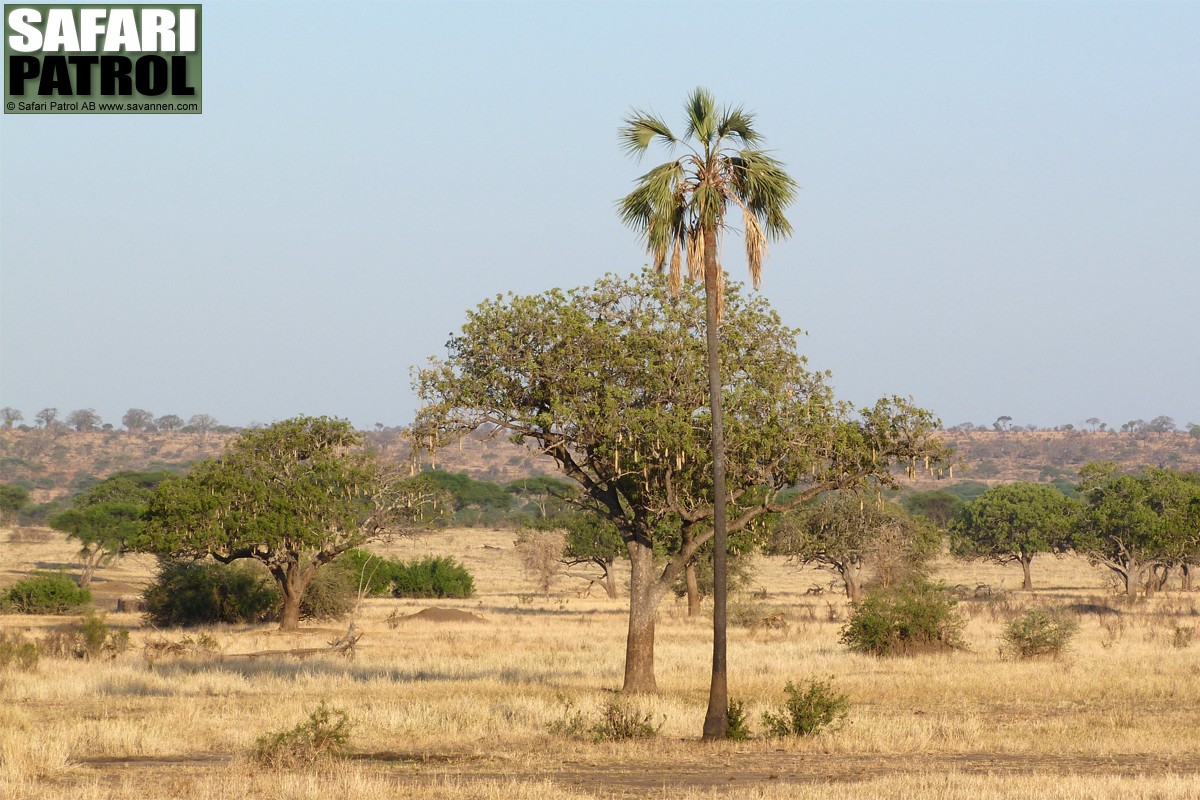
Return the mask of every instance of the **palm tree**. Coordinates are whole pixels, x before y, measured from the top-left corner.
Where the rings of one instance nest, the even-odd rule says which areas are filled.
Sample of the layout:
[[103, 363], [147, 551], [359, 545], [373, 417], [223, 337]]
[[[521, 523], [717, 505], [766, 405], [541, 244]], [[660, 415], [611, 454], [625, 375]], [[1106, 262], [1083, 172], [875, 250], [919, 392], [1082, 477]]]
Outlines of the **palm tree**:
[[780, 162], [758, 147], [763, 140], [755, 128], [753, 114], [738, 108], [718, 108], [711, 92], [698, 87], [686, 103], [687, 128], [683, 139], [677, 138], [660, 118], [636, 109], [619, 132], [625, 151], [640, 158], [656, 140], [671, 150], [686, 150], [680, 157], [655, 167], [638, 179], [637, 189], [618, 202], [622, 221], [642, 235], [658, 272], [666, 271], [672, 292], [680, 288], [684, 261], [691, 281], [703, 276], [706, 300], [706, 331], [712, 435], [714, 494], [714, 632], [712, 679], [703, 735], [706, 740], [726, 738], [728, 701], [726, 666], [726, 534], [725, 464], [718, 337], [723, 305], [724, 277], [720, 262], [721, 235], [728, 227], [727, 214], [740, 208], [749, 273], [755, 288], [759, 287], [767, 239], [788, 237], [792, 228], [782, 212], [794, 198], [798, 186], [784, 171]]

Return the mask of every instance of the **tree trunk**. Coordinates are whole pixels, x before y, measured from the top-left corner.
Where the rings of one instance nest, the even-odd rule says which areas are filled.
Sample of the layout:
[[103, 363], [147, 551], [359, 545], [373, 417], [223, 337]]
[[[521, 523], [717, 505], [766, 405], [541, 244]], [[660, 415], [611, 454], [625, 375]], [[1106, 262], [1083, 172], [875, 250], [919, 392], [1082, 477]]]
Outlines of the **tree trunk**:
[[316, 569], [316, 564], [302, 570], [298, 563], [294, 562], [282, 567], [272, 567], [271, 571], [276, 580], [282, 596], [282, 606], [279, 631], [295, 631], [299, 629], [300, 613], [300, 603]]
[[1126, 595], [1128, 600], [1132, 601], [1136, 599], [1137, 593], [1142, 571], [1140, 567], [1134, 561], [1126, 561], [1124, 574]]
[[1021, 553], [1019, 559], [1023, 572], [1023, 590], [1032, 590], [1033, 586], [1031, 578], [1030, 568], [1033, 555], [1026, 553]]
[[688, 618], [699, 615], [700, 611], [700, 597], [699, 586], [694, 561], [689, 561], [685, 569], [686, 590], [688, 605]]
[[637, 537], [627, 543], [631, 562], [630, 603], [623, 691], [627, 693], [651, 693], [657, 691], [654, 669], [654, 643], [657, 600], [654, 596], [654, 568], [653, 551], [648, 537]]
[[723, 288], [717, 257], [717, 240], [715, 228], [704, 229], [705, 259], [706, 335], [711, 418], [714, 492], [713, 583], [713, 652], [709, 702], [703, 728], [703, 739], [708, 740], [724, 740], [728, 729], [728, 705], [726, 621], [727, 582], [727, 536], [726, 519], [725, 452], [723, 432], [722, 386], [719, 353], [718, 324], [718, 305]]
[[840, 568], [839, 573], [843, 581], [847, 599], [851, 602], [858, 602], [862, 599], [861, 576], [861, 572], [862, 568], [860, 564], [846, 564]]
[[618, 599], [618, 592], [614, 574], [612, 567], [612, 561], [608, 562], [603, 562], [601, 566], [603, 570], [604, 578], [603, 584], [606, 592], [609, 599]]
[[1180, 568], [1181, 570], [1181, 587], [1184, 592], [1191, 592], [1193, 589], [1193, 584], [1191, 568], [1189, 564], [1183, 563]]

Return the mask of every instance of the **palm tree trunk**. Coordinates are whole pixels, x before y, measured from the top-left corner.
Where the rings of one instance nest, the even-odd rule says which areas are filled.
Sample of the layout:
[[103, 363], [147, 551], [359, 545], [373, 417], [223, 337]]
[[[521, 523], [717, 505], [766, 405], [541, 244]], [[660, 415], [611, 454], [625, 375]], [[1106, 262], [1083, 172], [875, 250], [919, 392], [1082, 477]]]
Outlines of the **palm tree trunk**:
[[726, 638], [727, 558], [725, 451], [723, 433], [722, 384], [720, 373], [718, 327], [717, 323], [719, 295], [722, 289], [717, 258], [717, 242], [715, 228], [704, 229], [705, 262], [706, 332], [710, 406], [712, 421], [712, 444], [714, 489], [713, 612], [713, 653], [709, 703], [703, 727], [703, 740], [722, 740], [726, 738], [728, 726], [727, 642]]

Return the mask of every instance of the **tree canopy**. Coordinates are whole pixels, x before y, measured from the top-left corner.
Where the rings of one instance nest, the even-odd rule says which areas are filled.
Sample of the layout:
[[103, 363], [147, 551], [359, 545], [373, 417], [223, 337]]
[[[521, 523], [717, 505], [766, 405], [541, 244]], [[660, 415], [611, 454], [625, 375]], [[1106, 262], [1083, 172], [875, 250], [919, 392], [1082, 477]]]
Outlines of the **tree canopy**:
[[70, 508], [51, 517], [48, 521], [50, 527], [64, 532], [81, 543], [79, 555], [83, 562], [83, 567], [78, 583], [81, 588], [87, 588], [97, 569], [133, 548], [143, 533], [148, 505], [158, 485], [173, 474], [165, 471], [116, 473], [72, 499]]
[[[424, 404], [414, 425], [418, 440], [443, 444], [482, 425], [495, 425], [550, 456], [619, 530], [631, 560], [631, 598], [625, 686], [628, 691], [653, 691], [654, 609], [696, 552], [712, 537], [713, 500], [711, 430], [707, 400], [706, 346], [699, 311], [703, 298], [693, 287], [673, 297], [662, 279], [649, 273], [625, 279], [608, 276], [589, 288], [496, 298], [470, 311], [461, 333], [450, 338], [447, 357], [417, 372], [416, 382]], [[731, 532], [747, 531], [766, 513], [787, 509], [829, 488], [848, 488], [871, 482], [894, 483], [893, 466], [901, 463], [913, 470], [944, 455], [932, 415], [899, 398], [887, 398], [861, 413], [834, 399], [823, 374], [809, 371], [795, 347], [796, 332], [785, 327], [763, 299], [746, 297], [734, 286], [730, 287], [721, 339], [722, 361], [729, 365], [724, 386]], [[679, 542], [665, 562], [655, 565], [655, 546], [669, 540]], [[782, 500], [781, 490], [798, 488]]]
[[1033, 557], [1040, 553], [1063, 552], [1071, 548], [1073, 533], [1081, 512], [1080, 504], [1051, 485], [1024, 482], [1019, 482], [990, 488], [965, 506], [960, 517], [951, 528], [952, 552], [963, 557], [977, 557], [1003, 564], [1014, 562], [1020, 563], [1023, 571], [1023, 589], [1033, 589], [1030, 567]]
[[865, 569], [873, 566], [881, 583], [888, 587], [895, 582], [895, 573], [907, 566], [920, 564], [936, 553], [940, 542], [938, 531], [931, 523], [909, 515], [901, 506], [853, 491], [830, 493], [772, 521], [771, 550], [793, 558], [803, 564], [812, 564], [836, 574], [842, 581], [848, 599], [856, 602], [861, 599]]
[[163, 482], [151, 502], [142, 548], [177, 557], [211, 557], [225, 563], [246, 557], [264, 562], [283, 594], [281, 629], [298, 627], [300, 601], [317, 568], [347, 550], [374, 538], [410, 530], [436, 520], [448, 504], [445, 492], [425, 478], [400, 479], [398, 472], [362, 447], [363, 437], [347, 421], [322, 417], [299, 417], [245, 432], [229, 444], [221, 459], [201, 461], [184, 477]]

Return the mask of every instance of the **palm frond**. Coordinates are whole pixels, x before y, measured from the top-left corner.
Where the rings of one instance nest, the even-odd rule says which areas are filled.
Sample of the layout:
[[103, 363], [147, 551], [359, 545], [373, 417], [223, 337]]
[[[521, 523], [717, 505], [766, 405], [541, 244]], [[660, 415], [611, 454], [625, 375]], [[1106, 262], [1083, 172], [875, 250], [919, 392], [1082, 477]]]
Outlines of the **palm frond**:
[[669, 146], [675, 145], [678, 141], [664, 121], [649, 113], [639, 110], [635, 110], [632, 115], [625, 120], [625, 125], [618, 131], [622, 149], [628, 153], [640, 157], [649, 147], [655, 137], [659, 137]]
[[720, 122], [717, 133], [720, 138], [731, 137], [737, 138], [744, 145], [750, 145], [760, 142], [761, 138], [754, 126], [754, 114], [746, 111], [740, 106], [733, 109], [726, 110]]
[[745, 149], [729, 159], [731, 184], [744, 203], [765, 226], [765, 233], [774, 238], [783, 238], [791, 234], [792, 229], [783, 212], [796, 196], [798, 185], [785, 171], [781, 162], [761, 150]]
[[767, 240], [762, 228], [756, 216], [747, 206], [743, 206], [744, 232], [743, 236], [746, 249], [748, 271], [751, 277], [753, 288], [758, 289], [761, 285], [762, 265], [767, 253]]
[[705, 145], [711, 144], [716, 136], [717, 131], [716, 108], [715, 98], [709, 90], [702, 88], [697, 88], [690, 95], [685, 108], [688, 120], [688, 125], [685, 138], [694, 138]]
[[694, 282], [703, 280], [705, 244], [703, 235], [700, 231], [693, 229], [687, 240], [687, 267], [689, 280]]

